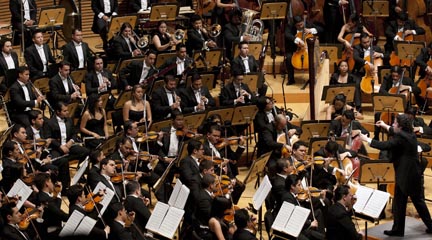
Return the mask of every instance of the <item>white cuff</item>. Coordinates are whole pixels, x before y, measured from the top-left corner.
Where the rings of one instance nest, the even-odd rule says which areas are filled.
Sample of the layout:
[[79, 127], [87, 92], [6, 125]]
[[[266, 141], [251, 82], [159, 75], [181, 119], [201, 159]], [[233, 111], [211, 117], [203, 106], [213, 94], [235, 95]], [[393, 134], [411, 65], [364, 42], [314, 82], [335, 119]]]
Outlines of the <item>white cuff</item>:
[[106, 15], [105, 14], [101, 12], [98, 14], [98, 18], [104, 18], [102, 17]]
[[300, 38], [296, 37], [294, 41], [295, 44], [300, 44], [298, 43], [302, 40]]
[[414, 35], [418, 35], [417, 34], [415, 30], [412, 30], [412, 34]]
[[117, 12], [113, 12], [112, 15], [113, 16], [117, 16], [118, 15]]
[[312, 34], [316, 35], [317, 33], [317, 32], [316, 28], [312, 28], [310, 29]]

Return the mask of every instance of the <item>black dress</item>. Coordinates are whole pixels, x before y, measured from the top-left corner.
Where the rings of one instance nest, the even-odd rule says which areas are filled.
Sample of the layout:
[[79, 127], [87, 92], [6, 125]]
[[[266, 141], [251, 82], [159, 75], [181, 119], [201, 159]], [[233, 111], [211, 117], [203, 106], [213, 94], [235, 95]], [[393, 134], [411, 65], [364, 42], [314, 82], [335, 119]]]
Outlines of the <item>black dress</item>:
[[[97, 133], [100, 137], [105, 136], [104, 127], [104, 123], [105, 121], [103, 116], [100, 120], [93, 118], [94, 119], [89, 119], [86, 124], [85, 128], [90, 131], [93, 132]], [[87, 148], [91, 149], [95, 149], [98, 145], [102, 143], [104, 141], [101, 139], [91, 139], [84, 142]], [[86, 137], [92, 137], [91, 135], [83, 134]]]
[[136, 121], [134, 122], [139, 122], [144, 116], [144, 111], [141, 111], [129, 110], [129, 120]]
[[[170, 41], [170, 37], [169, 39], [168, 35], [160, 33], [161, 32], [156, 32], [155, 35], [156, 37], [157, 35], [160, 41], [161, 46], [162, 46], [169, 43]], [[156, 46], [153, 43], [150, 48], [159, 53], [165, 53], [170, 52], [171, 48], [172, 47], [169, 47], [161, 51], [157, 50]]]

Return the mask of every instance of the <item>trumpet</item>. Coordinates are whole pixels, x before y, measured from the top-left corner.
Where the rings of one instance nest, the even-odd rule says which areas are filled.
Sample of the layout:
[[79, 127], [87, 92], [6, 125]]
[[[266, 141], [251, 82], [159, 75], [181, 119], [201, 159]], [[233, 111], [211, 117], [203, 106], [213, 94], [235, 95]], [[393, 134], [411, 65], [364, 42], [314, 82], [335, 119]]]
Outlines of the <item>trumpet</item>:
[[50, 104], [45, 98], [40, 90], [37, 88], [35, 86], [31, 81], [28, 81], [28, 82], [35, 91], [38, 96], [40, 96], [44, 97], [43, 100], [42, 100], [49, 109], [51, 113], [54, 113], [54, 110]]

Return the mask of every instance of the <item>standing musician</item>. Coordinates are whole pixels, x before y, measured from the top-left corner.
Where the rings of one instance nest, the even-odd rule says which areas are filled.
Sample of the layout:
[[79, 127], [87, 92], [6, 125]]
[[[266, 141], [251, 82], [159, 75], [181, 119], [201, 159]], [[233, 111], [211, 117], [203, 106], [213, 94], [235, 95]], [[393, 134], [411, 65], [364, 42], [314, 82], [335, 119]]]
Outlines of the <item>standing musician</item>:
[[72, 40], [61, 48], [63, 49], [62, 53], [64, 57], [63, 60], [70, 63], [72, 71], [79, 69], [83, 69], [88, 66], [88, 60], [92, 57], [89, 46], [86, 42], [83, 42], [82, 36], [83, 34], [81, 29], [77, 28], [72, 30]]
[[154, 121], [158, 121], [171, 117], [172, 111], [177, 110], [182, 112], [183, 110], [181, 107], [181, 98], [179, 94], [179, 90], [177, 88], [177, 82], [175, 78], [171, 75], [166, 75], [164, 79], [165, 85], [161, 88], [155, 89], [152, 94], [151, 102], [152, 112], [154, 116]]
[[[369, 64], [372, 70], [375, 66], [371, 63], [365, 60], [366, 57], [370, 56], [371, 48], [370, 50], [371, 44], [371, 37], [366, 33], [362, 33], [361, 37], [360, 38], [360, 44], [354, 46], [354, 56], [355, 64], [354, 68], [352, 72], [359, 77], [363, 77], [365, 74], [365, 70], [364, 68], [365, 64]], [[373, 57], [374, 59], [379, 58], [383, 59], [384, 61], [388, 61], [389, 55], [390, 54], [384, 54], [380, 47], [374, 45], [372, 51], [373, 49]]]
[[103, 50], [107, 49], [108, 45], [107, 43], [108, 41], [107, 37], [109, 25], [112, 17], [118, 15], [118, 0], [108, 0], [104, 1], [98, 0], [91, 0], [91, 6], [92, 10], [95, 14], [93, 19], [92, 30], [95, 34], [99, 34], [103, 42]]
[[388, 131], [392, 137], [387, 141], [380, 142], [376, 140], [371, 139], [364, 135], [360, 135], [361, 139], [368, 142], [371, 147], [383, 150], [388, 150], [390, 154], [390, 160], [393, 164], [395, 171], [395, 191], [393, 205], [393, 213], [394, 221], [392, 229], [384, 231], [384, 235], [395, 236], [404, 236], [405, 226], [405, 215], [408, 196], [409, 196], [417, 211], [427, 228], [426, 233], [432, 234], [432, 220], [424, 199], [424, 187], [422, 181], [422, 170], [420, 164], [418, 153], [418, 149], [416, 137], [413, 131], [412, 121], [406, 114], [401, 115], [397, 115], [391, 127], [380, 120], [375, 124]]
[[16, 69], [19, 67], [19, 62], [17, 53], [13, 50], [12, 43], [11, 41], [6, 39], [1, 41], [0, 42], [1, 53], [0, 56], [0, 76], [4, 76], [5, 78], [0, 84], [0, 93], [1, 93], [5, 94], [8, 88], [12, 85], [15, 80], [16, 77], [14, 71]]
[[[432, 57], [432, 42], [431, 42], [424, 48], [422, 48], [420, 54], [416, 57], [415, 64], [420, 67], [419, 75], [421, 80], [427, 76], [425, 75], [432, 74], [432, 61], [431, 63]], [[429, 65], [430, 63], [430, 67]]]
[[180, 92], [180, 98], [182, 99], [181, 106], [185, 113], [198, 112], [204, 111], [207, 109], [215, 107], [216, 104], [207, 87], [203, 85], [201, 75], [197, 73], [192, 75], [191, 83], [190, 87], [183, 88]]
[[70, 75], [70, 63], [64, 62], [59, 63], [58, 73], [49, 80], [49, 87], [50, 91], [48, 97], [48, 99], [51, 105], [54, 105], [61, 101], [68, 104], [73, 102], [82, 101], [83, 99], [81, 94], [80, 87], [74, 83], [74, 81]]
[[285, 58], [286, 64], [285, 62], [288, 75], [288, 80], [287, 84], [290, 85], [295, 84], [294, 72], [294, 68], [292, 62], [292, 57], [299, 47], [304, 48], [302, 47], [306, 47], [306, 41], [304, 41], [299, 37], [297, 37], [297, 34], [301, 33], [304, 35], [312, 34], [315, 35], [320, 34], [324, 30], [314, 24], [308, 22], [304, 22], [301, 16], [294, 16], [293, 21], [293, 25], [287, 25], [285, 32], [285, 36], [287, 47], [286, 52], [287, 50], [286, 60]]
[[25, 216], [22, 215], [17, 207], [15, 202], [9, 202], [1, 207], [0, 209], [0, 213], [4, 223], [2, 227], [2, 231], [1, 236], [3, 239], [14, 240], [31, 240], [30, 236], [29, 235], [26, 230], [20, 230], [18, 224], [23, 220], [21, 219]]
[[201, 16], [195, 14], [191, 16], [190, 21], [192, 25], [192, 28], [187, 30], [187, 40], [186, 45], [188, 50], [188, 54], [191, 55], [194, 50], [201, 50], [207, 48], [213, 48], [217, 47], [217, 45], [214, 41], [210, 39], [207, 31], [203, 25], [203, 21], [201, 17]]
[[32, 37], [34, 43], [25, 49], [24, 56], [26, 62], [30, 70], [30, 75], [31, 79], [36, 79], [42, 77], [51, 77], [52, 73], [49, 64], [57, 63], [54, 58], [48, 45], [44, 41], [43, 35], [41, 30], [34, 30]]
[[339, 185], [334, 192], [334, 203], [329, 209], [327, 215], [327, 231], [326, 236], [328, 240], [336, 240], [345, 239], [362, 240], [364, 233], [360, 231], [357, 231], [355, 226], [351, 218], [352, 213], [351, 210], [353, 206], [353, 196], [348, 185]]
[[144, 53], [144, 61], [135, 60], [130, 63], [124, 68], [120, 72], [120, 77], [119, 90], [121, 91], [128, 90], [132, 89], [132, 86], [139, 84], [143, 85], [144, 87], [148, 86], [152, 86], [152, 82], [147, 82], [147, 78], [157, 73], [158, 71], [154, 66], [156, 58], [156, 54], [153, 50], [149, 50]]
[[[251, 36], [247, 35], [241, 35], [243, 30], [242, 27], [242, 14], [241, 10], [236, 9], [232, 11], [229, 13], [230, 19], [229, 23], [225, 24], [224, 27], [223, 34], [225, 43], [226, 53], [226, 57], [231, 60], [234, 58], [232, 51], [235, 43], [239, 44], [241, 42], [248, 42], [252, 39]], [[233, 65], [232, 68], [234, 69]], [[240, 46], [239, 47], [241, 50]]]
[[130, 23], [126, 22], [121, 25], [120, 31], [120, 35], [114, 36], [112, 40], [110, 40], [110, 45], [111, 51], [108, 52], [111, 58], [116, 60], [121, 59], [127, 59], [142, 55], [141, 50], [137, 46], [136, 40], [133, 33], [133, 28]]
[[425, 34], [425, 30], [421, 27], [416, 24], [414, 20], [408, 19], [408, 14], [404, 12], [399, 12], [396, 16], [396, 21], [391, 21], [387, 27], [385, 31], [386, 38], [387, 38], [385, 46], [385, 52], [388, 53], [395, 50], [394, 45], [394, 41], [406, 41], [410, 35], [422, 35]]
[[[25, 39], [24, 46], [27, 47], [31, 45], [31, 31], [29, 31], [28, 27], [31, 27], [37, 24], [37, 19], [36, 21], [38, 7], [37, 7], [36, 0], [9, 0], [9, 7], [11, 15], [11, 22], [13, 29], [21, 34], [24, 27], [24, 33]], [[21, 40], [21, 38], [16, 35], [15, 38]], [[24, 13], [23, 20], [22, 17], [22, 13]], [[19, 43], [18, 40], [14, 42]], [[21, 10], [24, 9], [24, 11]], [[21, 21], [24, 20], [24, 22]]]
[[18, 71], [18, 79], [11, 86], [9, 90], [11, 98], [10, 107], [8, 107], [12, 121], [22, 124], [26, 126], [30, 126], [29, 117], [29, 113], [33, 107], [41, 107], [42, 101], [46, 98], [43, 96], [37, 96], [33, 91], [31, 84], [29, 84], [29, 67], [22, 66], [17, 69]]
[[[167, 72], [166, 71], [166, 75], [171, 75], [175, 76], [180, 79], [179, 86], [179, 88], [183, 87], [187, 84], [186, 83], [188, 72], [188, 68], [192, 67], [194, 63], [193, 59], [187, 55], [187, 49], [185, 44], [181, 43], [180, 43], [176, 45], [176, 56], [166, 60], [159, 69], [165, 69], [169, 67], [173, 66], [172, 69]], [[176, 66], [172, 65], [176, 64]]]

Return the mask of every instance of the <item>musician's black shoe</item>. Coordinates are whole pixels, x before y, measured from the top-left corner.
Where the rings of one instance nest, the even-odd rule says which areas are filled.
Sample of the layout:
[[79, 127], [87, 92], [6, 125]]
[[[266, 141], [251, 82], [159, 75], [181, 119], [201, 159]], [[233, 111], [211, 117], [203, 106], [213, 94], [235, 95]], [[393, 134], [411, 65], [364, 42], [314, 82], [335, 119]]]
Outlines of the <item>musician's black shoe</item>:
[[424, 231], [428, 234], [432, 234], [432, 228], [429, 228]]
[[385, 229], [384, 234], [390, 236], [395, 236], [402, 237], [405, 235], [402, 233], [391, 230], [386, 230]]
[[288, 80], [287, 85], [294, 85], [295, 83], [295, 81], [289, 81]]

